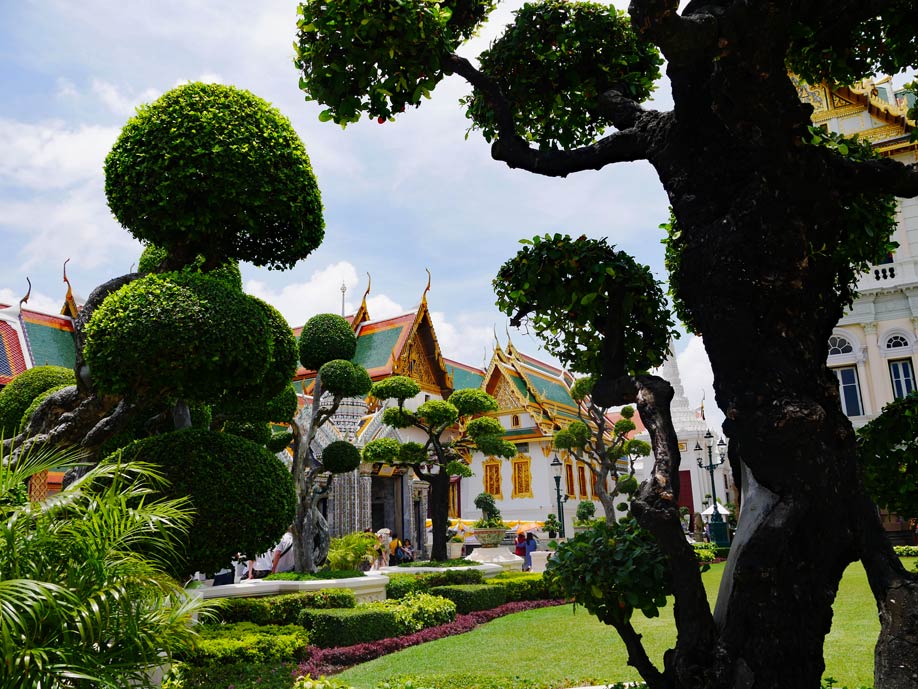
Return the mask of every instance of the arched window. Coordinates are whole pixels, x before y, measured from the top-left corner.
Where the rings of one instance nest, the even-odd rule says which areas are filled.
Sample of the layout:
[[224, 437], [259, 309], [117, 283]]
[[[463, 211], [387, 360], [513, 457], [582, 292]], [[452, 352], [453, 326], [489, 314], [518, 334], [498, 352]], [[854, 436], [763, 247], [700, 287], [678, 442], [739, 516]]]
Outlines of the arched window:
[[904, 336], [896, 334], [889, 337], [886, 342], [886, 348], [888, 349], [905, 348], [909, 347], [909, 342]]
[[514, 428], [519, 428], [520, 426], [520, 420], [519, 415], [515, 414], [511, 416], [511, 427]]
[[838, 335], [831, 335], [828, 341], [829, 347], [829, 355], [850, 354], [854, 352], [853, 347], [847, 339]]

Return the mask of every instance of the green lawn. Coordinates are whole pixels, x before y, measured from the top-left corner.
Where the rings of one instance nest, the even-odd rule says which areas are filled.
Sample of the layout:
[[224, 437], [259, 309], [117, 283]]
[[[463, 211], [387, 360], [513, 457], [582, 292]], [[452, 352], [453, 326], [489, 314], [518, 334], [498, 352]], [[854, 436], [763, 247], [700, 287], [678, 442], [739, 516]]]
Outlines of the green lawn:
[[[580, 607], [575, 612], [570, 605], [520, 613], [495, 620], [469, 633], [417, 646], [355, 667], [341, 674], [338, 678], [359, 689], [372, 689], [380, 682], [398, 675], [440, 677], [471, 673], [486, 680], [513, 677], [541, 686], [577, 686], [639, 679], [637, 673], [626, 664], [626, 653], [614, 630], [600, 623]], [[849, 567], [842, 581], [836, 602], [833, 629], [826, 642], [826, 674], [835, 678], [840, 686], [856, 687], [872, 685], [873, 647], [880, 627], [862, 566], [856, 563]], [[657, 619], [649, 620], [638, 614], [634, 625], [643, 636], [648, 653], [660, 667], [663, 653], [675, 640], [672, 609], [668, 606]], [[703, 575], [710, 599], [714, 600], [724, 566], [718, 563]]]

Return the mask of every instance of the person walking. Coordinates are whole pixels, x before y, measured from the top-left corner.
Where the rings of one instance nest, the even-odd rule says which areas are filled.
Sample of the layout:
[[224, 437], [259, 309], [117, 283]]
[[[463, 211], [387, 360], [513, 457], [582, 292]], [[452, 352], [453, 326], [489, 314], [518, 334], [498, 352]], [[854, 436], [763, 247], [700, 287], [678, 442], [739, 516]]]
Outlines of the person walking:
[[538, 542], [533, 533], [529, 532], [526, 536], [525, 542], [524, 571], [528, 572], [532, 570], [532, 562], [531, 553], [538, 549]]

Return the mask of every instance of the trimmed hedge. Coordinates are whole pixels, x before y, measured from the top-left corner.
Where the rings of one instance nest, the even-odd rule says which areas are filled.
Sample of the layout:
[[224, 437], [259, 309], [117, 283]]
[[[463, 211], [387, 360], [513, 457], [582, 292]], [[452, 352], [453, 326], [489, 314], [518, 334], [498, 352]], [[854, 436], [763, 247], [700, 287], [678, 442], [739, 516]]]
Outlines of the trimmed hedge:
[[75, 376], [73, 370], [56, 366], [38, 366], [22, 372], [13, 378], [0, 392], [0, 435], [7, 438], [16, 434], [24, 414], [35, 398], [45, 391], [58, 386], [75, 384]]
[[266, 625], [262, 626], [249, 622], [238, 623], [201, 628], [199, 640], [192, 649], [179, 655], [179, 659], [196, 666], [239, 662], [250, 663], [261, 663], [302, 660], [306, 657], [309, 635], [303, 628], [295, 625]]
[[339, 609], [321, 610], [303, 609], [298, 615], [298, 623], [309, 631], [311, 640], [314, 645], [323, 648], [346, 646], [400, 636], [402, 627], [393, 608], [361, 606], [353, 609]]
[[307, 581], [337, 579], [365, 577], [367, 573], [357, 570], [338, 570], [322, 569], [315, 573], [304, 573], [290, 572], [276, 573], [268, 575], [264, 580], [285, 581]]
[[483, 573], [479, 570], [445, 570], [447, 571], [412, 574], [390, 574], [386, 590], [387, 599], [399, 599], [413, 592], [429, 591], [430, 587], [449, 585], [472, 584], [482, 584], [484, 580]]
[[456, 585], [436, 586], [429, 589], [431, 594], [449, 599], [455, 603], [458, 613], [463, 614], [497, 608], [507, 602], [507, 593], [503, 587], [477, 584], [469, 584], [465, 585]]
[[898, 545], [900, 546], [894, 546], [894, 551], [897, 556], [902, 557], [918, 557], [918, 546]]
[[489, 585], [501, 588], [505, 593], [507, 602], [545, 600], [551, 598], [548, 585], [540, 573], [504, 573], [495, 578], [487, 581]]
[[256, 598], [227, 598], [217, 612], [222, 623], [235, 623], [250, 622], [261, 625], [283, 625], [298, 624], [300, 612], [305, 609], [355, 608], [356, 600], [353, 591], [346, 589], [325, 589], [315, 592], [304, 592]]

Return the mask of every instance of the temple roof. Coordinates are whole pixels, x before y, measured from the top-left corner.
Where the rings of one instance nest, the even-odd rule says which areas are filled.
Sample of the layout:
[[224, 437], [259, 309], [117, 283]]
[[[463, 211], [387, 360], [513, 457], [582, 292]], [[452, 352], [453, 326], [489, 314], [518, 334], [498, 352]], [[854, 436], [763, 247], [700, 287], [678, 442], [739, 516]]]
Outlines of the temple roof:
[[477, 388], [481, 387], [483, 383], [486, 372], [482, 369], [464, 364], [450, 359], [444, 359], [446, 367], [453, 379], [454, 389]]
[[45, 314], [37, 311], [0, 304], [0, 369], [0, 385], [5, 385], [16, 375], [31, 367], [45, 365], [51, 365], [73, 368], [75, 361], [75, 349], [73, 335], [73, 323], [69, 316]]

